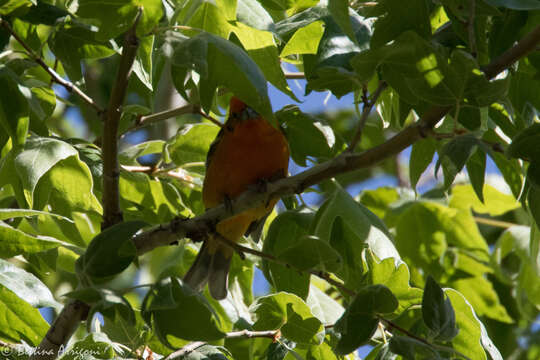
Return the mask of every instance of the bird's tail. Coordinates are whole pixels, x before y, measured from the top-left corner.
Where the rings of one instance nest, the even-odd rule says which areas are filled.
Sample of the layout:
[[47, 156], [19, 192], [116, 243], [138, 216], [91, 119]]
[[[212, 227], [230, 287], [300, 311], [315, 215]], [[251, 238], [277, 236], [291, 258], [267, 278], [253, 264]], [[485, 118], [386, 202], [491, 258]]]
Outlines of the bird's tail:
[[209, 245], [209, 241], [205, 241], [202, 246], [194, 262], [184, 277], [183, 281], [197, 291], [202, 291], [206, 283], [208, 283], [211, 296], [218, 300], [224, 299], [227, 295], [228, 281], [228, 276], [232, 255], [229, 251], [225, 251], [219, 246], [213, 246]]

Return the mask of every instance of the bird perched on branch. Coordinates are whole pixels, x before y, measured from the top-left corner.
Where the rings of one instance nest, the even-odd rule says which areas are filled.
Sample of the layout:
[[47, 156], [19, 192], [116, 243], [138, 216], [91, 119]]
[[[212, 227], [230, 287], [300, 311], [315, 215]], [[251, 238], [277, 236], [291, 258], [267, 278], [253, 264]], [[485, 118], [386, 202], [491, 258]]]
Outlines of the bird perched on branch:
[[[209, 150], [206, 163], [206, 175], [203, 186], [203, 201], [206, 208], [211, 208], [233, 199], [252, 186], [258, 183], [287, 176], [289, 157], [288, 142], [282, 132], [236, 97], [231, 97], [228, 118]], [[184, 282], [200, 292], [208, 281], [210, 293], [214, 299], [224, 299], [227, 295], [229, 269], [234, 250], [215, 236], [222, 236], [233, 242], [238, 242], [244, 235], [259, 227], [273, 208], [278, 199], [270, 199], [267, 204], [243, 212], [218, 223], [215, 234], [211, 234], [204, 242], [193, 264], [184, 277]]]

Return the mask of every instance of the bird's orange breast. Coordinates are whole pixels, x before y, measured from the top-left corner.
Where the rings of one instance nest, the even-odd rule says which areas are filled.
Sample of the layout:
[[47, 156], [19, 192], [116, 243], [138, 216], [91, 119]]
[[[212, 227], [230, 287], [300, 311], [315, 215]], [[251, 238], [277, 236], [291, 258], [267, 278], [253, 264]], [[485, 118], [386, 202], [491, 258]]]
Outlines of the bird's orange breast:
[[249, 186], [262, 179], [270, 179], [279, 176], [283, 177], [287, 175], [289, 156], [288, 144], [283, 134], [264, 119], [258, 117], [253, 119], [241, 120], [229, 128], [225, 126], [223, 130], [223, 134], [216, 146], [208, 166], [203, 188], [203, 202], [207, 208], [216, 206], [223, 202], [225, 195], [232, 199], [247, 190]]

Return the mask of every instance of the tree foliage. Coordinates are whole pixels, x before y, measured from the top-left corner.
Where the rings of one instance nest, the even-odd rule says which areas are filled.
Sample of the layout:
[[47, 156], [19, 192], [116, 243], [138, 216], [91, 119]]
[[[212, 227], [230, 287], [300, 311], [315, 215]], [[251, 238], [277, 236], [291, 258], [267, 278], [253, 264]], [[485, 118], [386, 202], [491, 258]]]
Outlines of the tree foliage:
[[[355, 349], [367, 344], [368, 359], [537, 359], [540, 355], [540, 332], [535, 324], [540, 308], [540, 2], [532, 0], [383, 0], [377, 1], [309, 0], [1, 0], [0, 15], [0, 346], [9, 359], [158, 359], [356, 359]], [[251, 189], [231, 204], [206, 211], [200, 197], [206, 154], [219, 129], [215, 122], [226, 114], [230, 94], [235, 94], [287, 134], [293, 162], [308, 170], [268, 185], [265, 191]], [[182, 284], [182, 278], [215, 222], [266, 201], [269, 195], [282, 196], [282, 205], [267, 220], [261, 243], [247, 237], [235, 250], [227, 299], [219, 302]], [[302, 112], [288, 79], [305, 78], [304, 93], [323, 91], [351, 99], [351, 109], [313, 113]], [[397, 184], [354, 193], [364, 181], [384, 173]], [[292, 103], [274, 112], [268, 95], [269, 83]], [[256, 269], [260, 269], [270, 286], [263, 296], [252, 291]], [[48, 308], [55, 326], [43, 320]]]

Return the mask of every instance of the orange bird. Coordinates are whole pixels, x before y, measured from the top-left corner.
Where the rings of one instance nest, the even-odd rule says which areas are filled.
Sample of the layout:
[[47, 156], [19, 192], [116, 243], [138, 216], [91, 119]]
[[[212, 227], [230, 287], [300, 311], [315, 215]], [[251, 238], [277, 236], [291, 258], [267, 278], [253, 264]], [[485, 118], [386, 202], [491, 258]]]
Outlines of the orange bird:
[[[287, 175], [289, 158], [289, 150], [287, 140], [281, 131], [273, 126], [238, 98], [231, 97], [228, 118], [209, 150], [206, 163], [206, 175], [203, 186], [203, 201], [206, 208], [211, 208], [236, 197], [253, 185], [261, 181], [276, 179]], [[200, 292], [208, 281], [211, 296], [218, 300], [227, 297], [228, 277], [229, 269], [234, 250], [216, 238], [214, 233], [204, 242], [193, 264], [184, 277], [184, 282]], [[272, 199], [265, 205], [248, 210], [218, 223], [216, 227], [217, 234], [237, 243], [243, 235], [259, 228], [273, 208], [278, 199]]]

